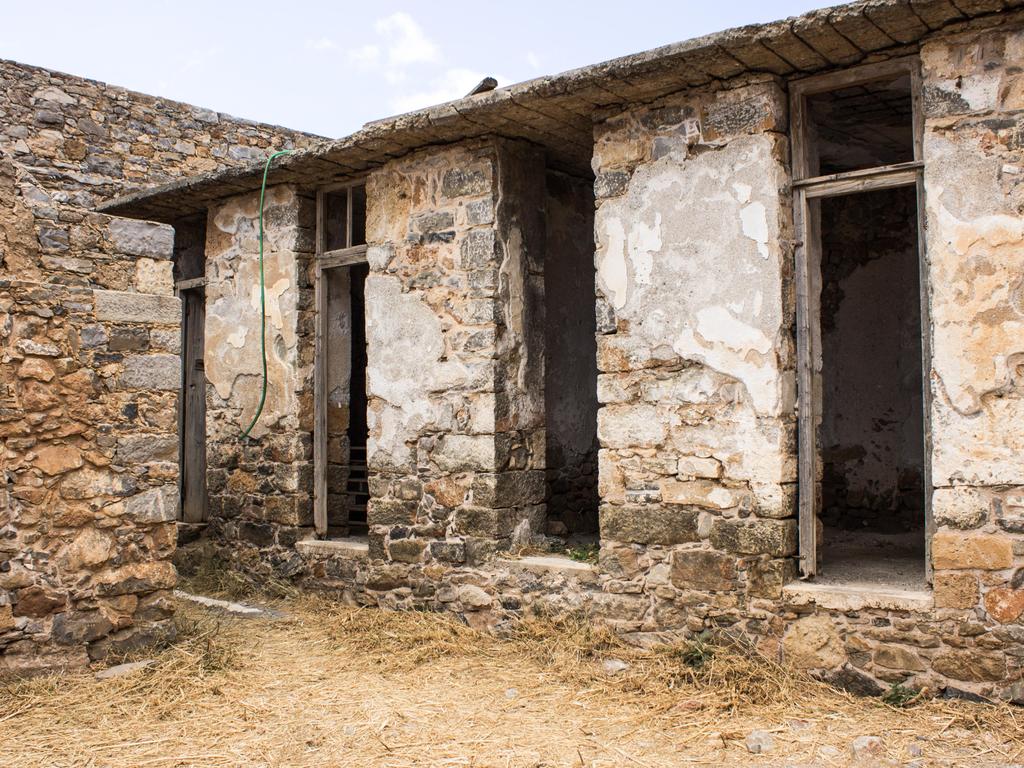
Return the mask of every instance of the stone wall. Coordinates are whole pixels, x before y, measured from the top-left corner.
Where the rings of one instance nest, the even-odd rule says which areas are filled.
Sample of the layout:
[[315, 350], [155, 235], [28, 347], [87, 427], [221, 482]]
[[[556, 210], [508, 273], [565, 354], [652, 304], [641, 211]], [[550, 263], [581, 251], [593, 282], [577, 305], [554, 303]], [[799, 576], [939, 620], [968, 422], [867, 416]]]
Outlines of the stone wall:
[[270, 564], [287, 571], [295, 540], [309, 533], [312, 522], [312, 404], [313, 298], [310, 261], [314, 247], [315, 201], [287, 185], [267, 189], [264, 213], [265, 231], [266, 340], [268, 383], [265, 406], [248, 439], [241, 436], [258, 408], [262, 385], [258, 243], [258, 192], [230, 198], [209, 211], [206, 232], [206, 291], [205, 370], [207, 381], [207, 411], [209, 516], [217, 534], [240, 545], [237, 557], [258, 557], [254, 548], [275, 548]]
[[933, 508], [936, 530], [931, 543], [936, 606], [962, 610], [982, 631], [959, 652], [973, 657], [969, 668], [977, 679], [992, 680], [1020, 675], [1024, 630], [1020, 624], [1024, 609], [1024, 276], [1024, 186], [1024, 75], [1015, 64], [1024, 54], [1024, 30], [1017, 28], [970, 33], [926, 44], [922, 50], [925, 120], [924, 146], [928, 277], [931, 291]]
[[316, 136], [236, 118], [207, 109], [142, 94], [102, 83], [0, 59], [0, 148], [33, 172], [40, 184], [63, 200], [86, 207], [125, 192], [181, 177], [224, 168], [243, 166], [265, 158], [270, 150], [306, 146], [316, 141]]
[[177, 579], [170, 558], [174, 550], [177, 503], [176, 395], [179, 384], [180, 304], [171, 292], [170, 265], [172, 234], [169, 227], [87, 213], [52, 201], [28, 175], [0, 156], [0, 474], [0, 675], [74, 667], [165, 637], [172, 631], [170, 590]]
[[749, 599], [773, 595], [792, 573], [796, 546], [793, 321], [785, 100], [779, 84], [769, 79], [727, 91], [681, 96], [608, 119], [597, 127], [594, 165], [597, 173], [598, 367], [602, 569], [615, 624], [631, 634], [736, 622], [738, 609]]
[[372, 174], [367, 182], [369, 265], [367, 288], [370, 503], [368, 518], [372, 554], [401, 562], [477, 562], [497, 548], [507, 548], [514, 534], [526, 539], [542, 526], [544, 517], [543, 340], [544, 163], [540, 150], [516, 142], [484, 140], [445, 149], [424, 151], [390, 163]]

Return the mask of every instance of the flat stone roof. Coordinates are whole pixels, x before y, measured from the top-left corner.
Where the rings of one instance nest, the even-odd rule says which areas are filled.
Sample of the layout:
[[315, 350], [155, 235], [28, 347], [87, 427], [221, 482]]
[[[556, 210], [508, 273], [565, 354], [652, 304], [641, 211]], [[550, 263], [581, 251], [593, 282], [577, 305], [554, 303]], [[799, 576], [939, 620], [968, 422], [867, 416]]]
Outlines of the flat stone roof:
[[[545, 147], [552, 167], [588, 174], [592, 151], [592, 128], [595, 113], [628, 104], [648, 102], [677, 91], [704, 86], [744, 75], [764, 73], [794, 77], [861, 62], [875, 53], [913, 46], [931, 33], [952, 24], [1020, 8], [1024, 0], [861, 0], [766, 24], [744, 26], [510, 86], [366, 124], [360, 131], [336, 140], [326, 140], [275, 161], [267, 183], [294, 183], [313, 186], [365, 171], [421, 147], [485, 135], [527, 139]], [[264, 163], [200, 175], [118, 197], [98, 207], [98, 211], [168, 223], [205, 210], [218, 199], [260, 188]]]

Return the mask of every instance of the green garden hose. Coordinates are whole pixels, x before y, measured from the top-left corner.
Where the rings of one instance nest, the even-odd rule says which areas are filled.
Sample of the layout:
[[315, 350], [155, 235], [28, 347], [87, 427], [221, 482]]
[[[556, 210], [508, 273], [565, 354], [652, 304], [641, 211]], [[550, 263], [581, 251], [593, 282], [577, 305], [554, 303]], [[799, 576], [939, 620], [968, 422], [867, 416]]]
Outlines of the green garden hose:
[[268, 174], [274, 158], [294, 152], [294, 150], [280, 150], [271, 154], [266, 161], [260, 193], [259, 206], [259, 268], [260, 290], [260, 334], [262, 365], [262, 386], [259, 404], [250, 424], [242, 433], [242, 438], [248, 438], [263, 410], [265, 404], [268, 386], [266, 342], [266, 298], [264, 268], [264, 201]]

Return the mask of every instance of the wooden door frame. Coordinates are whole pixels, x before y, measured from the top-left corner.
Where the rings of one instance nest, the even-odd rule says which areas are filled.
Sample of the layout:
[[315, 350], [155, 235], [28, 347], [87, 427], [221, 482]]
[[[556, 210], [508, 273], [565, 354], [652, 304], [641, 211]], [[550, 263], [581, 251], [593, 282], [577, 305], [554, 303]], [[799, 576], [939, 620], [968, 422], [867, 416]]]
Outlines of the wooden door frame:
[[[819, 461], [816, 418], [820, 405], [814, 382], [820, 372], [821, 348], [819, 305], [821, 249], [820, 219], [813, 205], [813, 200], [875, 190], [914, 186], [916, 193], [916, 205], [922, 350], [921, 355], [924, 458], [923, 468], [926, 568], [927, 580], [931, 581], [931, 539], [935, 527], [932, 513], [931, 364], [931, 328], [929, 306], [930, 291], [927, 264], [924, 221], [925, 206], [920, 59], [914, 55], [791, 81], [789, 85], [791, 154], [793, 181], [794, 226], [796, 237], [795, 255], [798, 419], [798, 508], [800, 576], [813, 579], [818, 570], [817, 550], [818, 482]], [[829, 175], [819, 175], [812, 153], [816, 141], [807, 117], [807, 96], [909, 73], [911, 80], [912, 121], [914, 161]]]
[[[193, 301], [204, 307], [201, 323], [201, 338], [205, 337], [205, 286], [207, 282], [206, 277], [198, 277], [175, 282], [175, 293], [180, 297], [182, 308], [182, 317], [180, 334], [181, 362], [181, 383], [178, 406], [178, 436], [179, 460], [178, 487], [179, 493], [178, 520], [187, 523], [203, 523], [208, 519], [208, 499], [206, 483], [205, 426], [205, 373], [203, 373], [203, 383], [201, 396], [203, 400], [202, 425], [204, 448], [202, 458], [196, 465], [203, 478], [201, 498], [197, 512], [190, 513], [191, 496], [189, 489], [192, 473], [188, 471], [189, 460], [192, 455], [189, 448], [189, 440], [192, 435], [189, 425], [191, 419], [190, 412], [186, 405], [189, 398], [188, 390], [190, 378], [189, 366], [192, 361], [190, 353], [190, 339], [193, 321], [189, 308], [196, 305]], [[192, 377], [196, 373], [193, 366]]]
[[314, 279], [315, 320], [314, 329], [314, 413], [313, 436], [314, 471], [314, 528], [317, 536], [324, 537], [328, 534], [327, 485], [327, 337], [329, 301], [326, 286], [325, 272], [367, 262], [367, 248], [366, 244], [331, 250], [324, 250], [324, 193], [347, 188], [346, 237], [350, 240], [352, 235], [352, 188], [366, 184], [363, 178], [325, 187], [317, 191]]

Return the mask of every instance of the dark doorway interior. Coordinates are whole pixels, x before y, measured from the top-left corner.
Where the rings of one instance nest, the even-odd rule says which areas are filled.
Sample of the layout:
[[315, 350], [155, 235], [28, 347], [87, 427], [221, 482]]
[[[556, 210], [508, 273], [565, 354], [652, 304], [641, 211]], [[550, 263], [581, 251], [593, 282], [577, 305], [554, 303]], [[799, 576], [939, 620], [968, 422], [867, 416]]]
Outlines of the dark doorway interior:
[[548, 533], [574, 541], [596, 541], [599, 499], [597, 487], [597, 378], [593, 220], [594, 202], [592, 181], [549, 171], [547, 175], [546, 223], [547, 245], [544, 269], [545, 307], [545, 380], [547, 503]]
[[822, 411], [819, 438], [823, 469], [821, 519], [825, 527], [822, 576], [846, 571], [849, 580], [856, 580], [858, 569], [880, 566], [888, 574], [904, 572], [908, 578], [924, 578], [924, 410], [922, 376], [922, 332], [915, 187], [911, 186], [822, 199], [821, 204], [821, 286]]
[[350, 399], [348, 436], [350, 456], [347, 488], [349, 533], [367, 533], [366, 513], [369, 496], [367, 469], [367, 453], [368, 431], [366, 379], [367, 355], [365, 317], [365, 283], [369, 268], [367, 264], [358, 264], [349, 268], [350, 278], [352, 328]]
[[368, 487], [366, 455], [368, 433], [366, 383], [367, 360], [364, 293], [368, 267], [364, 262], [325, 270], [322, 276], [328, 292], [326, 327], [327, 463], [326, 477], [327, 493], [328, 533], [333, 538], [365, 534]]

